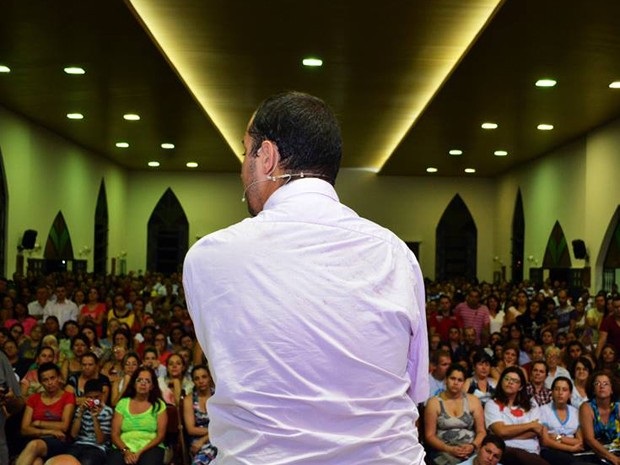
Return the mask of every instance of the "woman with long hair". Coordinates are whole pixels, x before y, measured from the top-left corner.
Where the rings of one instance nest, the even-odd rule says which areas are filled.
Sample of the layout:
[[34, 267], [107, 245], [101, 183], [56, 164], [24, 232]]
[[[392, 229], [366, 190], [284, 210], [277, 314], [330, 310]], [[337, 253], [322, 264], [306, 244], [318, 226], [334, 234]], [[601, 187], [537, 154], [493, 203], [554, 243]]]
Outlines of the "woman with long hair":
[[116, 380], [112, 383], [111, 392], [111, 404], [113, 408], [116, 405], [129, 385], [131, 377], [141, 364], [141, 360], [138, 354], [134, 352], [128, 352], [124, 357], [122, 363], [122, 375], [118, 376]]
[[166, 375], [157, 379], [162, 393], [162, 397], [167, 404], [178, 405], [183, 391], [187, 393], [193, 389], [193, 382], [186, 375], [187, 370], [185, 361], [181, 355], [177, 353], [173, 353], [168, 358], [166, 362]]
[[582, 356], [574, 361], [570, 369], [571, 377], [574, 383], [570, 402], [575, 408], [579, 408], [583, 402], [588, 401], [587, 387], [587, 383], [589, 376], [594, 370], [592, 363], [589, 358]]
[[104, 353], [104, 349], [100, 345], [96, 327], [92, 322], [86, 322], [83, 326], [82, 324], [81, 334], [86, 337], [89, 345], [89, 351], [95, 354], [100, 360]]
[[426, 446], [431, 448], [430, 458], [435, 465], [455, 465], [467, 459], [479, 448], [485, 435], [485, 429], [483, 411], [480, 401], [473, 395], [462, 392], [466, 374], [465, 370], [460, 364], [452, 364], [446, 374], [446, 389], [437, 395], [430, 398], [425, 408], [424, 420], [425, 442]]
[[620, 465], [620, 458], [609, 450], [612, 444], [616, 441], [618, 436], [617, 425], [620, 420], [620, 405], [616, 400], [620, 391], [611, 372], [604, 370], [594, 371], [589, 379], [587, 392], [589, 399], [580, 406], [579, 413], [579, 419], [585, 444], [592, 449], [598, 458], [614, 465]]
[[92, 322], [95, 326], [98, 338], [103, 336], [103, 323], [105, 316], [106, 318], [107, 311], [104, 303], [99, 301], [99, 294], [97, 288], [91, 286], [88, 291], [87, 300], [85, 304], [80, 308], [80, 312], [78, 317], [78, 321], [82, 326], [87, 322]]
[[185, 430], [191, 439], [191, 444], [190, 451], [193, 457], [192, 462], [193, 465], [208, 465], [217, 456], [217, 449], [210, 443], [208, 427], [209, 423], [209, 418], [207, 408], [207, 402], [213, 393], [215, 388], [209, 369], [206, 365], [196, 365], [192, 371], [192, 378], [194, 385], [191, 396], [186, 396], [183, 400], [183, 415], [185, 426]]
[[164, 453], [164, 446], [163, 442], [166, 434], [167, 420], [167, 413], [165, 404], [161, 398], [161, 394], [154, 371], [147, 367], [141, 367], [133, 373], [126, 389], [118, 403], [112, 420], [111, 439], [114, 448], [108, 456], [108, 464], [115, 465], [135, 464], [140, 465], [163, 465]]
[[536, 340], [540, 338], [541, 329], [546, 325], [546, 319], [541, 310], [540, 302], [536, 300], [533, 300], [529, 302], [527, 309], [524, 314], [521, 315], [516, 318], [516, 322], [523, 328], [524, 333]]
[[543, 432], [543, 425], [538, 421], [539, 417], [538, 407], [533, 406], [526, 390], [526, 378], [519, 366], [511, 366], [502, 371], [494, 398], [485, 404], [485, 423], [490, 432], [505, 440], [507, 446], [502, 459], [503, 465], [550, 465], [539, 456], [540, 450], [539, 439]]
[[603, 370], [607, 370], [611, 372], [615, 377], [618, 372], [618, 357], [616, 349], [614, 345], [609, 343], [605, 343], [601, 351], [600, 355], [597, 361], [597, 368]]
[[495, 380], [499, 380], [501, 374], [506, 368], [511, 367], [515, 367], [523, 372], [523, 376], [527, 379], [527, 374], [525, 370], [518, 365], [520, 349], [518, 344], [510, 342], [503, 345], [502, 358], [497, 364], [497, 366], [491, 369], [491, 375]]
[[71, 357], [66, 358], [62, 364], [61, 369], [62, 375], [65, 382], [73, 375], [78, 375], [81, 371], [81, 357], [89, 351], [89, 342], [84, 335], [78, 334], [71, 339]]
[[43, 346], [38, 349], [35, 359], [35, 367], [31, 368], [21, 380], [20, 382], [20, 386], [22, 397], [26, 398], [36, 392], [42, 392], [43, 388], [40, 383], [38, 377], [37, 368], [43, 364], [49, 362], [54, 362], [55, 356], [54, 350], [50, 347]]

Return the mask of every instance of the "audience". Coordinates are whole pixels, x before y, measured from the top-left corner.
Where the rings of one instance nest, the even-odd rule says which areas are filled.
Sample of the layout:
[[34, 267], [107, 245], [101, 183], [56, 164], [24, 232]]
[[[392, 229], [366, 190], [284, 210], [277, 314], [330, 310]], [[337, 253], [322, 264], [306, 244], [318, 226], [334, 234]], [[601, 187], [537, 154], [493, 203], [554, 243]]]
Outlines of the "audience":
[[[527, 465], [558, 464], [562, 462], [593, 461], [593, 456], [563, 457], [579, 450], [576, 445], [583, 433], [582, 445], [598, 458], [618, 463], [595, 446], [609, 444], [616, 417], [620, 391], [613, 388], [607, 397], [605, 381], [614, 384], [619, 373], [614, 324], [620, 317], [620, 302], [614, 293], [599, 292], [592, 299], [587, 292], [568, 290], [564, 284], [549, 281], [541, 285], [498, 283], [474, 283], [458, 280], [451, 282], [427, 283], [427, 308], [431, 354], [430, 389], [424, 420], [430, 424], [423, 436], [434, 463], [455, 464], [464, 460], [475, 465], [492, 465], [500, 458], [507, 465], [532, 461]], [[48, 399], [48, 389], [39, 382], [37, 369], [52, 362], [62, 373], [50, 385], [53, 392], [76, 396], [77, 411], [71, 419], [73, 438], [75, 449], [38, 436], [41, 431], [25, 430], [31, 443], [23, 452], [20, 463], [39, 463], [65, 450], [84, 463], [108, 463], [147, 460], [147, 452], [135, 447], [124, 454], [117, 450], [124, 434], [118, 433], [112, 446], [101, 414], [123, 398], [143, 399], [132, 379], [139, 370], [155, 370], [153, 380], [162, 398], [182, 410], [189, 436], [187, 447], [196, 465], [211, 463], [217, 451], [209, 441], [206, 402], [214, 388], [185, 306], [180, 276], [151, 273], [101, 277], [79, 272], [63, 272], [39, 278], [30, 276], [7, 281], [12, 294], [0, 294], [0, 346], [7, 354], [24, 398], [31, 402], [38, 397]], [[545, 430], [527, 424], [540, 408], [541, 421], [548, 410], [573, 423], [576, 407], [582, 416], [595, 411], [581, 430], [555, 432], [553, 419], [543, 421]], [[442, 407], [448, 427], [481, 404], [487, 414], [480, 422], [459, 424], [445, 436], [442, 431]], [[156, 406], [149, 433], [155, 442], [160, 411]], [[21, 452], [19, 439], [8, 443], [12, 458]], [[505, 454], [502, 439], [489, 433], [490, 442], [483, 440], [485, 428], [508, 440]], [[23, 407], [9, 421], [18, 422], [27, 414]], [[69, 302], [77, 304], [77, 316], [59, 309], [74, 307]], [[160, 440], [155, 447], [147, 447], [155, 456], [160, 456]], [[525, 456], [543, 445], [542, 456]], [[57, 455], [60, 463], [71, 460], [71, 455]], [[90, 408], [93, 400], [100, 400], [100, 410]], [[593, 373], [605, 379], [594, 386]], [[20, 427], [6, 429], [11, 434], [18, 435]], [[473, 440], [460, 445], [462, 438], [471, 436]], [[565, 401], [566, 393], [571, 391], [569, 406]], [[534, 405], [527, 409], [525, 397]], [[94, 426], [99, 420], [101, 435]], [[154, 399], [143, 404], [155, 406]], [[518, 377], [519, 390], [513, 392]], [[599, 369], [610, 370], [601, 376]], [[453, 361], [462, 366], [451, 367]]]

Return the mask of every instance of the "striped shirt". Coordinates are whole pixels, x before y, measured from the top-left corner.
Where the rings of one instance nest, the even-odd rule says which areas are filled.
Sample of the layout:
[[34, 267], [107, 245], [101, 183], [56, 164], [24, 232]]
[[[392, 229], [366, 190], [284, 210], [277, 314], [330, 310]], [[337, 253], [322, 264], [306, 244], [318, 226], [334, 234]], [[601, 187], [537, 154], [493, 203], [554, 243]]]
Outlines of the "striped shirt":
[[484, 305], [480, 305], [477, 309], [472, 309], [465, 301], [456, 306], [454, 313], [461, 328], [466, 328], [470, 327], [475, 329], [476, 333], [476, 345], [481, 345], [481, 335], [484, 329], [488, 329], [490, 326], [490, 314], [488, 308]]
[[89, 410], [85, 410], [82, 415], [81, 425], [80, 430], [74, 442], [76, 444], [88, 445], [97, 447], [105, 451], [105, 448], [109, 441], [111, 430], [111, 425], [113, 414], [113, 409], [105, 404], [98, 416], [100, 428], [105, 438], [106, 438], [103, 444], [98, 444], [96, 437], [94, 424], [91, 412]]

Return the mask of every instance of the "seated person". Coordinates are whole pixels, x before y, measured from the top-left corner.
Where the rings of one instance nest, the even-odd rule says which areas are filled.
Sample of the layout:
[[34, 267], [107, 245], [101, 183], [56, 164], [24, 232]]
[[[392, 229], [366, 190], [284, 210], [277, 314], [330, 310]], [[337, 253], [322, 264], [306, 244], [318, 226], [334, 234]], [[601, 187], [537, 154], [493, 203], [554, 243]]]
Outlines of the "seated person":
[[458, 465], [500, 465], [499, 462], [501, 459], [506, 446], [504, 440], [492, 434], [487, 434], [482, 442], [478, 453], [472, 456], [467, 460]]
[[550, 465], [540, 457], [540, 447], [539, 438], [543, 432], [543, 426], [539, 421], [539, 412], [538, 407], [533, 406], [530, 397], [525, 389], [526, 379], [520, 367], [516, 366], [510, 366], [501, 373], [496, 392], [493, 398], [485, 404], [485, 423], [489, 431], [503, 439], [506, 443], [506, 448], [502, 458], [504, 465]]
[[24, 414], [22, 419], [21, 432], [23, 436], [32, 438], [17, 459], [16, 465], [31, 465], [42, 462], [42, 459], [64, 453], [68, 447], [67, 438], [75, 407], [75, 398], [73, 394], [64, 390], [62, 385], [60, 368], [54, 362], [46, 362], [38, 367], [38, 378], [45, 391], [41, 393], [35, 393], [27, 398]]
[[553, 380], [551, 391], [552, 395], [552, 402], [544, 405], [540, 409], [540, 420], [544, 427], [541, 437], [542, 450], [540, 455], [552, 465], [566, 465], [582, 461], [580, 457], [572, 455], [577, 452], [582, 452], [584, 448], [581, 431], [579, 425], [578, 410], [569, 404], [573, 386], [571, 380], [565, 377], [558, 377]]
[[162, 465], [164, 457], [164, 441], [167, 425], [167, 412], [165, 404], [162, 399], [161, 394], [154, 371], [147, 367], [142, 367], [134, 372], [122, 397], [116, 406], [112, 422], [111, 439], [115, 448], [108, 455], [108, 464], [115, 465], [135, 464], [140, 465]]
[[106, 447], [109, 443], [113, 410], [104, 403], [103, 383], [97, 378], [86, 381], [84, 388], [85, 403], [77, 409], [71, 429], [71, 435], [74, 439], [74, 443], [68, 448], [67, 453], [78, 459], [82, 465], [104, 465], [106, 461]]
[[579, 422], [581, 426], [585, 444], [590, 447], [602, 463], [610, 463], [614, 465], [620, 465], [620, 457], [608, 450], [618, 437], [617, 425], [620, 420], [620, 404], [615, 401], [619, 393], [617, 385], [615, 385], [613, 376], [609, 371], [601, 370], [593, 373], [588, 383], [588, 400], [581, 405], [579, 411]]
[[191, 451], [193, 459], [193, 465], [207, 465], [216, 457], [217, 449], [210, 443], [208, 427], [209, 423], [209, 418], [207, 410], [207, 402], [213, 393], [214, 387], [213, 381], [209, 370], [206, 365], [197, 365], [192, 371], [192, 377], [194, 384], [193, 392], [191, 396], [186, 396], [183, 400], [183, 415], [186, 432], [191, 438]]
[[434, 450], [428, 454], [435, 465], [455, 465], [471, 456], [480, 446], [485, 434], [484, 416], [481, 404], [478, 398], [471, 394], [462, 392], [466, 374], [465, 370], [460, 364], [452, 364], [447, 372], [446, 381], [446, 390], [428, 400], [424, 415], [425, 435], [425, 444]]

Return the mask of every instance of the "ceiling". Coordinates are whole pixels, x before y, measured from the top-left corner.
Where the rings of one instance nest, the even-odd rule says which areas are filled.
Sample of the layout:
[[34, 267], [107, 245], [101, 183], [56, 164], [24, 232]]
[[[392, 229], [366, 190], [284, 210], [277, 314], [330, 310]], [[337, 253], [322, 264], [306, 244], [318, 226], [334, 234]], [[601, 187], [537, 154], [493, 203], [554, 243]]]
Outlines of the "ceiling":
[[[613, 0], [561, 2], [554, 0], [389, 0], [385, 3], [363, 3], [339, 0], [241, 2], [226, 0], [179, 1], [131, 0], [30, 2], [2, 0], [0, 20], [0, 63], [12, 71], [0, 74], [0, 104], [63, 137], [132, 170], [147, 170], [149, 161], [160, 161], [160, 171], [189, 171], [186, 162], [196, 162], [201, 172], [238, 172], [242, 136], [251, 113], [262, 99], [278, 91], [296, 89], [323, 97], [339, 115], [344, 139], [343, 167], [368, 169], [385, 175], [493, 177], [568, 143], [620, 115], [620, 89], [609, 89], [609, 83], [620, 79], [620, 2]], [[321, 68], [305, 68], [300, 61], [310, 55], [324, 60]], [[533, 84], [542, 77], [558, 80], [554, 88], [539, 88]], [[67, 75], [62, 68], [77, 65], [87, 70], [85, 75]], [[490, 121], [499, 124], [496, 130], [483, 130], [480, 124]], [[140, 121], [124, 121], [124, 113], [139, 113]], [[83, 120], [68, 120], [66, 113], [82, 112]], [[554, 125], [550, 132], [536, 129], [540, 122]], [[161, 143], [174, 143], [175, 149], [161, 149]], [[128, 149], [115, 147], [120, 141], [129, 143]], [[494, 156], [496, 150], [508, 151], [508, 156]], [[464, 168], [476, 168], [476, 174], [464, 174]], [[462, 156], [448, 155], [454, 149], [462, 150]]]

